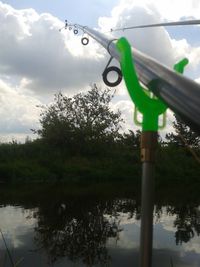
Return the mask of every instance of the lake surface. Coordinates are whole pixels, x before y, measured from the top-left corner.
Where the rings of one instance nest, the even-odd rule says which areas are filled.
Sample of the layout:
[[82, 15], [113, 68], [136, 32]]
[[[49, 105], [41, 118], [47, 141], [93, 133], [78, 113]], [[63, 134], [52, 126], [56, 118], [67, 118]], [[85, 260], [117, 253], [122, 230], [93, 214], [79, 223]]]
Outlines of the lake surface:
[[[88, 196], [60, 197], [53, 198], [51, 194], [46, 194], [45, 200], [31, 201], [19, 200], [14, 201], [14, 196], [11, 204], [3, 202], [0, 207], [0, 226], [1, 230], [0, 237], [0, 266], [4, 267], [12, 266], [11, 260], [16, 264], [21, 267], [34, 266], [53, 266], [58, 267], [63, 266], [67, 267], [72, 266], [124, 266], [128, 267], [138, 266], [139, 250], [140, 212], [140, 202], [137, 198], [131, 197], [120, 197], [104, 198], [87, 195]], [[154, 215], [154, 233], [153, 266], [174, 267], [200, 266], [200, 205], [196, 203], [174, 205], [166, 203], [162, 204], [155, 204]], [[5, 243], [2, 238], [4, 237], [12, 260], [6, 250]]]

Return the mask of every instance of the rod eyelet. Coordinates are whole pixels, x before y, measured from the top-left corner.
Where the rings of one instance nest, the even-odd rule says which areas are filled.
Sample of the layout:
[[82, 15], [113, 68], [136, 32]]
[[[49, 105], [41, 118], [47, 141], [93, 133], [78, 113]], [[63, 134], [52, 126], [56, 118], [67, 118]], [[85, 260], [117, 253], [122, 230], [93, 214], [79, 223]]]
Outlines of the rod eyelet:
[[78, 30], [76, 29], [74, 29], [74, 33], [75, 35], [78, 34]]
[[[103, 80], [106, 85], [110, 87], [115, 87], [119, 85], [121, 83], [122, 79], [122, 73], [120, 69], [118, 67], [114, 66], [109, 66], [111, 67], [107, 67], [102, 74]], [[112, 71], [116, 72], [118, 77], [117, 77], [116, 81], [112, 82], [109, 81], [107, 77], [108, 75], [111, 71]]]
[[87, 37], [83, 37], [82, 39], [81, 37], [81, 42], [83, 45], [87, 45], [89, 43], [89, 39]]

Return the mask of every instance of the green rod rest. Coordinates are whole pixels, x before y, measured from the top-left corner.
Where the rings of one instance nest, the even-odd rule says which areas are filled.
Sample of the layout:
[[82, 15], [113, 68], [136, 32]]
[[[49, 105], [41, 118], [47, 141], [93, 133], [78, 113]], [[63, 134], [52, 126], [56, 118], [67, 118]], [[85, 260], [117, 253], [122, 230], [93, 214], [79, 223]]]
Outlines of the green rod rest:
[[[133, 63], [132, 55], [131, 51], [131, 47], [126, 38], [122, 37], [117, 41], [116, 46], [121, 55], [120, 62], [121, 68], [125, 82], [127, 88], [130, 96], [136, 107], [143, 116], [142, 121], [142, 131], [157, 131], [159, 127], [159, 116], [166, 112], [167, 106], [163, 102], [155, 97], [151, 98], [148, 92], [139, 82]], [[178, 72], [183, 73], [184, 67], [189, 61], [185, 58], [176, 64], [175, 63], [174, 69]], [[164, 114], [163, 118], [163, 122], [162, 129], [164, 126], [166, 121], [166, 117]], [[136, 118], [138, 114], [135, 114], [135, 118], [136, 124], [140, 124]]]
[[183, 58], [183, 59], [174, 65], [173, 69], [177, 72], [181, 74], [183, 74], [185, 66], [189, 63], [189, 60], [187, 58]]

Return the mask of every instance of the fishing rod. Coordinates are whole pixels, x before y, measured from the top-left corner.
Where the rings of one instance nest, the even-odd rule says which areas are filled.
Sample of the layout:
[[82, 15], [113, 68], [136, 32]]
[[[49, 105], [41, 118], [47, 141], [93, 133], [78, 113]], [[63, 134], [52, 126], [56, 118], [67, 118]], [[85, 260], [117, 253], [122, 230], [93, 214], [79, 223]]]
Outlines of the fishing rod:
[[[154, 201], [155, 157], [157, 142], [158, 142], [159, 116], [163, 114], [163, 123], [162, 128], [165, 124], [165, 112], [168, 106], [183, 118], [190, 125], [194, 128], [200, 131], [200, 85], [188, 78], [181, 75], [183, 72], [188, 60], [184, 59], [174, 65], [174, 70], [169, 69], [150, 57], [131, 47], [127, 40], [124, 38], [117, 39], [108, 37], [101, 33], [88, 27], [77, 24], [69, 24], [65, 21], [65, 29], [73, 30], [76, 35], [80, 29], [83, 33], [81, 41], [83, 45], [89, 45], [89, 36], [95, 40], [106, 49], [111, 56], [103, 73], [103, 79], [106, 85], [112, 86], [116, 86], [122, 81], [122, 73], [128, 91], [131, 98], [135, 105], [142, 115], [142, 123], [139, 122], [135, 116], [135, 122], [142, 125], [141, 142], [142, 182], [141, 207], [140, 247], [140, 267], [151, 267], [152, 263], [153, 218]], [[108, 74], [112, 71], [117, 72], [117, 80], [113, 82], [109, 81]], [[115, 66], [109, 66], [113, 58], [120, 62], [121, 70]], [[152, 98], [149, 94], [146, 88], [153, 92], [159, 98]]]
[[152, 29], [152, 27], [169, 26], [183, 26], [198, 25], [200, 24], [200, 20], [187, 20], [183, 21], [169, 22], [158, 23], [152, 24], [148, 24], [132, 26], [119, 28], [110, 29], [110, 32], [121, 31], [136, 29], [147, 28], [151, 27]]
[[[200, 85], [194, 81], [186, 77], [163, 65], [151, 57], [132, 47], [132, 57], [139, 81], [151, 91], [169, 107], [173, 111], [195, 131], [200, 132]], [[81, 41], [83, 45], [88, 45], [90, 37], [95, 40], [107, 50], [111, 57], [110, 63], [113, 57], [120, 63], [120, 54], [116, 47], [116, 43], [117, 39], [109, 37], [91, 28], [77, 24], [69, 24], [66, 20], [64, 28], [72, 30], [74, 27], [74, 33], [77, 34], [79, 29], [84, 33]], [[121, 80], [120, 72], [117, 67], [109, 68], [107, 63], [103, 77], [106, 84], [110, 86], [115, 86], [119, 84]], [[114, 85], [108, 81], [108, 75], [110, 71], [115, 71], [118, 77]]]

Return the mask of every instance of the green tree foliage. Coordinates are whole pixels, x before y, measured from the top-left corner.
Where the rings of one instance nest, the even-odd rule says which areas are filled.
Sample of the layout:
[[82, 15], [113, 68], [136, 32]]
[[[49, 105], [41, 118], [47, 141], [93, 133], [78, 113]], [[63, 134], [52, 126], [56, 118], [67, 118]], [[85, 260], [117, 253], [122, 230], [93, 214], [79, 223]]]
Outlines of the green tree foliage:
[[166, 138], [169, 144], [172, 144], [179, 147], [184, 147], [187, 145], [193, 148], [199, 148], [200, 146], [200, 136], [195, 132], [186, 124], [183, 122], [176, 116], [175, 117], [175, 121], [174, 119], [173, 125], [175, 132], [170, 133], [166, 135]]
[[135, 132], [134, 132], [131, 130], [130, 129], [128, 133], [124, 133], [121, 139], [122, 142], [125, 147], [127, 147], [132, 150], [133, 149], [139, 149], [140, 147], [140, 140], [141, 132], [142, 131], [138, 130]]
[[119, 136], [119, 128], [120, 130], [122, 120], [120, 111], [115, 112], [111, 110], [110, 103], [114, 95], [109, 89], [102, 90], [94, 84], [87, 93], [80, 93], [72, 97], [68, 97], [60, 93], [56, 94], [52, 105], [42, 106], [42, 112], [40, 115], [41, 130], [34, 131], [50, 144], [61, 148], [68, 151], [68, 154], [94, 154], [96, 152], [110, 147]]
[[[89, 91], [85, 93], [79, 93], [72, 97], [68, 97], [60, 93], [56, 94], [53, 102], [49, 105], [43, 106], [40, 117], [41, 129], [33, 131], [39, 135], [38, 139], [32, 141], [27, 138], [25, 144], [18, 144], [16, 141], [9, 144], [0, 144], [0, 182], [4, 183], [41, 182], [56, 182], [61, 181], [65, 182], [86, 183], [91, 183], [115, 181], [133, 181], [140, 184], [141, 168], [139, 141], [141, 134], [139, 130], [135, 132], [131, 131], [124, 133], [120, 132], [121, 123], [123, 122], [120, 111], [114, 112], [111, 108], [111, 101], [114, 95], [109, 89], [102, 90], [93, 85]], [[171, 133], [166, 136], [168, 143], [159, 142], [156, 173], [158, 178], [156, 180], [160, 185], [178, 182], [183, 184], [183, 180], [186, 184], [194, 183], [200, 185], [199, 151], [200, 137], [196, 134], [186, 125], [177, 119], [174, 123], [175, 132]]]
[[166, 135], [167, 143], [162, 147], [159, 152], [159, 156], [157, 164], [157, 175], [160, 176], [164, 173], [164, 177], [166, 177], [169, 182], [170, 178], [172, 182], [184, 183], [188, 185], [192, 184], [191, 183], [195, 184], [199, 184], [200, 171], [200, 167], [199, 162], [200, 164], [199, 152], [200, 138], [197, 133], [196, 133], [188, 126], [177, 117], [175, 117], [173, 124], [174, 128], [174, 132], [172, 132]]

